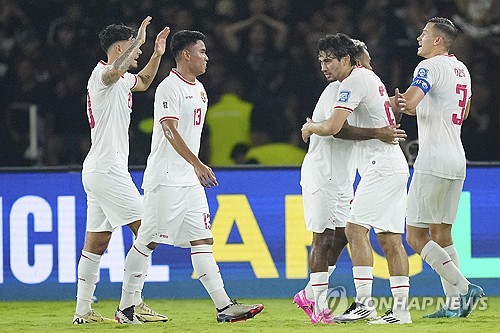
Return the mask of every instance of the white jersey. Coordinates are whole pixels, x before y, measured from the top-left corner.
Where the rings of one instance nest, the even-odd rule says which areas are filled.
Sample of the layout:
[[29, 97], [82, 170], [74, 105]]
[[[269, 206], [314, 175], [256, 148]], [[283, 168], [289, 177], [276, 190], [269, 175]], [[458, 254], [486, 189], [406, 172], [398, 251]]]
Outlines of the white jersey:
[[[376, 74], [372, 71], [362, 67], [355, 67], [349, 76], [342, 81], [334, 107], [343, 109], [352, 112], [351, 125], [358, 127], [369, 128], [379, 128], [395, 123], [394, 116], [390, 104], [389, 98], [384, 85]], [[408, 167], [406, 159], [400, 147], [396, 145], [385, 143], [377, 139], [361, 141], [355, 143], [356, 159], [358, 170], [361, 176], [375, 171], [380, 175], [384, 176], [401, 173], [408, 174]]]
[[200, 141], [208, 103], [207, 95], [202, 83], [197, 80], [190, 82], [183, 78], [176, 69], [172, 69], [170, 73], [158, 86], [155, 93], [154, 110], [154, 122], [152, 138], [151, 151], [148, 158], [142, 186], [144, 190], [152, 190], [159, 185], [174, 186], [191, 186], [198, 185], [199, 181], [191, 164], [178, 154], [166, 138], [162, 129], [161, 122], [167, 119], [174, 119], [178, 120], [177, 130], [193, 154], [198, 155], [200, 147]]
[[82, 172], [83, 174], [93, 172], [107, 173], [113, 164], [127, 169], [128, 164], [129, 148], [129, 133], [130, 116], [132, 109], [132, 89], [137, 85], [137, 76], [127, 72], [115, 83], [107, 86], [103, 83], [102, 78], [103, 71], [110, 66], [101, 60], [94, 69], [89, 79], [87, 86], [87, 113], [91, 131], [91, 148], [84, 161]]
[[[300, 183], [304, 190], [312, 193], [329, 183], [330, 183], [340, 190], [352, 187], [356, 172], [353, 155], [354, 141], [337, 139], [332, 136], [319, 136], [315, 134], [310, 136], [310, 142], [308, 150], [301, 167], [301, 179]], [[316, 122], [320, 122], [329, 118], [333, 110], [333, 105], [337, 96], [340, 83], [338, 80], [330, 83], [323, 91], [316, 105], [312, 115], [312, 120]]]
[[415, 70], [412, 86], [416, 86], [423, 90], [425, 96], [416, 108], [418, 129], [419, 151], [414, 166], [415, 172], [427, 174], [449, 179], [465, 179], [466, 167], [466, 159], [460, 136], [462, 124], [467, 103], [471, 96], [471, 80], [469, 72], [466, 66], [452, 55], [440, 55], [421, 61]]

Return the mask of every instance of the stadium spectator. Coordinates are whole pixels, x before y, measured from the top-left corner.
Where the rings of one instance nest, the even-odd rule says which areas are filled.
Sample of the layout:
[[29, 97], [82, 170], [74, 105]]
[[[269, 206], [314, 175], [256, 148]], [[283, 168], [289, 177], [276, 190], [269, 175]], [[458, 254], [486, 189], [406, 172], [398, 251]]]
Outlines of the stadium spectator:
[[[155, 33], [161, 30], [160, 22], [179, 27], [186, 23], [175, 19], [177, 13], [192, 22], [191, 28], [206, 31], [207, 42], [216, 47], [210, 56], [225, 68], [216, 81], [208, 72], [205, 84], [208, 93], [214, 100], [219, 98], [222, 84], [230, 72], [239, 78], [245, 86], [243, 98], [253, 103], [262, 98], [262, 106], [257, 105], [255, 115], [270, 112], [278, 128], [267, 137], [255, 132], [256, 143], [280, 141], [306, 147], [296, 134], [305, 115], [300, 113], [314, 108], [315, 98], [322, 91], [320, 70], [311, 70], [308, 64], [317, 57], [314, 53], [317, 39], [326, 34], [341, 31], [366, 40], [374, 57], [374, 67], [386, 83], [389, 91], [412, 82], [410, 73], [419, 60], [411, 50], [414, 37], [429, 15], [445, 14], [455, 17], [458, 27], [464, 31], [452, 51], [467, 62], [474, 80], [481, 80], [492, 91], [498, 91], [500, 84], [495, 75], [500, 65], [498, 47], [498, 2], [490, 0], [473, 1], [469, 0], [413, 1], [322, 0], [310, 2], [299, 2], [295, 0], [250, 1], [243, 7], [238, 0], [198, 1], [141, 1], [140, 5], [127, 1], [110, 1], [90, 0], [83, 3], [78, 0], [17, 1], [0, 0], [0, 87], [8, 86], [8, 78], [19, 57], [31, 58], [39, 81], [46, 96], [53, 94], [62, 77], [74, 73], [66, 64], [76, 64], [73, 69], [82, 73], [90, 72], [99, 58], [97, 32], [110, 21], [132, 24], [145, 13], [154, 12], [158, 15], [148, 29], [154, 32], [142, 48], [145, 53], [152, 52]], [[470, 160], [500, 160], [498, 145], [500, 134], [498, 109], [500, 94], [492, 94], [489, 108], [482, 106], [463, 127], [463, 141]], [[255, 51], [251, 64], [260, 65], [262, 76], [250, 75], [248, 61], [245, 66], [237, 65], [247, 56], [244, 52], [248, 48], [249, 30], [241, 31], [237, 39], [243, 58], [227, 49], [225, 34], [226, 27], [260, 15], [284, 25], [287, 30], [286, 39], [271, 26], [261, 22], [264, 27], [255, 28], [255, 39], [268, 39], [267, 52]], [[134, 102], [139, 112], [131, 119], [130, 138], [130, 164], [145, 164], [150, 138], [138, 130], [137, 121], [152, 115], [153, 88], [145, 94], [139, 94]], [[411, 142], [417, 139], [415, 122], [409, 117], [403, 117], [402, 122]], [[41, 160], [25, 160], [22, 165], [56, 163], [66, 163], [63, 157], [45, 157]], [[154, 89], [173, 66], [173, 62], [163, 60], [159, 73], [160, 78], [151, 83]], [[4, 93], [0, 101], [0, 113], [5, 115], [11, 98]], [[22, 159], [3, 158], [0, 165], [18, 165]], [[78, 75], [80, 94], [85, 95], [85, 75]], [[54, 48], [58, 30], [64, 30], [59, 36], [60, 51]], [[48, 150], [50, 135], [48, 140], [40, 142], [41, 150]], [[479, 130], [482, 140], [495, 144], [479, 144], [476, 135]], [[273, 32], [269, 37], [259, 36], [260, 30]], [[58, 107], [49, 101], [48, 115]], [[263, 86], [254, 85], [255, 77], [261, 78]], [[139, 67], [144, 66], [147, 60], [139, 57]], [[5, 156], [17, 156], [19, 152], [10, 151]], [[74, 151], [79, 150], [75, 141], [70, 143]], [[15, 150], [15, 145], [8, 145], [5, 150]], [[45, 115], [41, 114], [40, 124], [45, 121]], [[27, 131], [27, 126], [15, 130]], [[484, 75], [484, 64], [489, 64]], [[267, 60], [269, 66], [261, 67]], [[487, 129], [483, 128], [489, 118]]]

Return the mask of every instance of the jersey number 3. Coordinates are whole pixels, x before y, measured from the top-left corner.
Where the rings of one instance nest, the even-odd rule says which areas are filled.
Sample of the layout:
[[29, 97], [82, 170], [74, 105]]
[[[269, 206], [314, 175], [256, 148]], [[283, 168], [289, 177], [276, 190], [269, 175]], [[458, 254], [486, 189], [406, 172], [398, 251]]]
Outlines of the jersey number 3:
[[456, 87], [456, 94], [461, 95], [461, 99], [459, 100], [458, 105], [461, 109], [460, 115], [455, 113], [452, 114], [452, 122], [457, 125], [461, 125], [463, 123], [463, 119], [467, 103], [467, 86], [462, 84], [457, 84]]
[[198, 109], [194, 109], [194, 120], [193, 125], [195, 125], [196, 126], [201, 124], [202, 112], [201, 108], [196, 108]]

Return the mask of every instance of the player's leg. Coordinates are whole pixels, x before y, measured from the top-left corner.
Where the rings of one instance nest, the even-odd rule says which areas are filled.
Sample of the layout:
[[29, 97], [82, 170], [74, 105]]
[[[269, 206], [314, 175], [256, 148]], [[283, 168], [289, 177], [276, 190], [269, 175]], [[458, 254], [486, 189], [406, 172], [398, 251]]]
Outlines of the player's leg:
[[312, 323], [322, 322], [327, 323], [332, 323], [331, 314], [327, 306], [326, 297], [329, 277], [335, 269], [334, 264], [328, 265], [338, 255], [332, 254], [336, 224], [338, 219], [336, 215], [337, 211], [341, 208], [339, 202], [342, 192], [333, 186], [327, 186], [312, 193], [305, 190], [303, 191], [304, 211], [306, 229], [313, 232], [313, 237], [309, 255], [310, 277], [306, 287], [294, 296], [293, 301], [297, 306], [303, 310], [310, 319]]
[[135, 221], [128, 226], [136, 236], [135, 240], [132, 246], [128, 251], [125, 262], [122, 292], [119, 305], [115, 314], [115, 319], [119, 322], [125, 324], [138, 324], [142, 322], [168, 321], [168, 317], [158, 313], [145, 304], [142, 299], [142, 290], [147, 274], [150, 257], [157, 245], [153, 236], [161, 232], [157, 224], [161, 216], [157, 216], [158, 207], [164, 199], [159, 192], [145, 190], [144, 202], [144, 212], [142, 221]]
[[77, 299], [75, 313], [73, 320], [73, 324], [83, 324], [107, 321], [112, 320], [103, 317], [91, 308], [92, 303], [98, 277], [99, 266], [102, 255], [107, 248], [111, 237], [111, 232], [87, 232], [84, 247], [78, 265]]
[[73, 320], [73, 324], [84, 324], [97, 322], [108, 321], [109, 319], [103, 317], [92, 309], [91, 305], [98, 278], [98, 274], [99, 266], [102, 255], [107, 248], [110, 240], [113, 228], [109, 222], [100, 204], [99, 195], [102, 187], [95, 185], [102, 180], [105, 182], [105, 177], [101, 174], [86, 174], [82, 176], [83, 185], [87, 195], [87, 208], [86, 237], [84, 247], [78, 265], [77, 299], [75, 313]]
[[313, 233], [313, 238], [309, 258], [311, 288], [313, 292], [314, 307], [313, 309], [314, 315], [310, 320], [315, 323], [321, 320], [325, 311], [329, 314], [330, 312], [327, 306], [326, 297], [328, 286], [329, 277], [328, 270], [328, 256], [332, 248], [335, 230], [330, 229], [325, 229], [323, 233]]
[[[453, 242], [451, 231], [452, 231], [452, 224], [432, 224], [430, 227], [430, 233], [431, 239], [444, 249], [446, 251], [457, 268], [460, 269], [459, 257]], [[446, 298], [446, 308], [453, 311], [446, 317], [453, 317], [454, 315], [460, 307], [460, 293], [458, 289], [443, 278], [440, 277], [443, 288]]]
[[373, 272], [373, 256], [371, 247], [368, 236], [369, 228], [357, 224], [348, 222], [345, 231], [351, 251], [351, 256], [353, 267], [353, 276], [356, 293], [355, 301], [351, 305], [344, 313], [333, 318], [337, 322], [350, 322], [374, 318], [376, 317], [376, 311], [373, 307], [373, 303], [371, 298], [372, 294]]
[[[437, 242], [433, 241], [429, 235], [429, 225], [438, 224], [444, 221], [450, 224], [454, 222], [460, 194], [457, 188], [461, 188], [461, 183], [429, 175], [415, 174], [410, 185], [408, 207], [407, 230], [406, 238], [409, 245], [445, 280], [458, 289], [460, 296], [460, 314], [456, 311], [442, 311], [445, 317], [467, 316], [484, 294], [481, 288], [470, 283], [460, 272], [448, 253]], [[453, 205], [443, 198], [453, 192]], [[454, 188], [450, 193], [450, 186]]]
[[263, 305], [259, 304], [251, 305], [239, 304], [229, 298], [225, 289], [219, 268], [214, 258], [212, 248], [213, 242], [213, 238], [211, 230], [210, 217], [206, 195], [203, 188], [199, 185], [190, 188], [187, 193], [187, 199], [185, 203], [187, 209], [182, 226], [176, 238], [175, 243], [180, 246], [184, 246], [187, 242], [191, 248], [191, 259], [194, 270], [200, 281], [210, 296], [217, 310], [217, 320], [220, 322], [231, 322], [249, 319], [260, 313], [263, 309]]
[[[408, 307], [409, 287], [409, 266], [407, 254], [402, 243], [402, 239], [401, 234], [388, 232], [377, 233], [378, 239], [387, 260], [389, 270], [391, 291], [393, 298], [393, 304], [392, 309], [379, 319], [370, 322], [370, 324], [404, 324], [412, 322]], [[405, 223], [403, 218], [401, 224]]]

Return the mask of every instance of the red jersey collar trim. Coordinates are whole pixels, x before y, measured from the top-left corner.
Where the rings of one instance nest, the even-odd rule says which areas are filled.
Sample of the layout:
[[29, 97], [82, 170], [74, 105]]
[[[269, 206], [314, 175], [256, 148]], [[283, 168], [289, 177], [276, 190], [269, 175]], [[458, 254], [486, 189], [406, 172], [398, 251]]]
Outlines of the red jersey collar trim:
[[185, 79], [177, 70], [173, 69], [171, 69], [171, 73], [173, 73], [180, 79], [184, 82], [190, 85], [196, 85], [196, 82], [192, 82]]
[[106, 61], [101, 60], [98, 62], [104, 65], [108, 65], [108, 63], [104, 62]]

